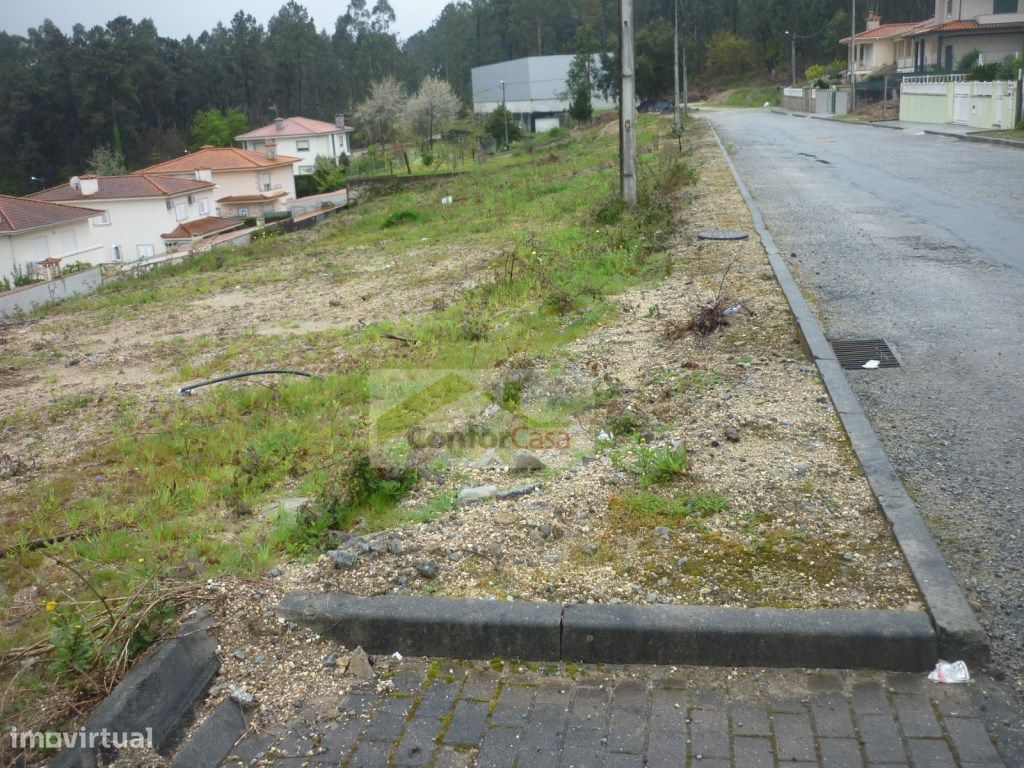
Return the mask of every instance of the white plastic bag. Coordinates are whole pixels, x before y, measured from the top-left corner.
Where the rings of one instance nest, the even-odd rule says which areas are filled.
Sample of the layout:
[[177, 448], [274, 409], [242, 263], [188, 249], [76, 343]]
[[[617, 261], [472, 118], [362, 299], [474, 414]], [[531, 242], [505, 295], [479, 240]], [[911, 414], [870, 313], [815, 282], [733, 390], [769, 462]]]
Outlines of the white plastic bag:
[[960, 684], [970, 682], [970, 674], [967, 665], [962, 661], [958, 661], [951, 663], [940, 660], [933, 671], [929, 673], [929, 679], [933, 682], [951, 684]]

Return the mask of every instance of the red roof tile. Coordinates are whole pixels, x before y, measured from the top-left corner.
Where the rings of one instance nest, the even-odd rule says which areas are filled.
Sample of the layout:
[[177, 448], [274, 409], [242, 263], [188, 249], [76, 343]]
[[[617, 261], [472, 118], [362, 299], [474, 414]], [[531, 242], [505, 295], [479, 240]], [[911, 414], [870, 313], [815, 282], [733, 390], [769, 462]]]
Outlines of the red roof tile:
[[339, 132], [351, 132], [355, 129], [350, 127], [339, 128], [336, 124], [304, 117], [290, 117], [281, 119], [282, 127], [278, 129], [276, 121], [257, 129], [248, 132], [234, 137], [239, 141], [254, 139], [293, 136], [329, 134]]
[[199, 219], [180, 223], [172, 232], [161, 234], [161, 238], [168, 240], [186, 240], [195, 237], [201, 237], [236, 228], [243, 224], [243, 220], [236, 218], [225, 218], [210, 216]]
[[94, 177], [98, 180], [99, 190], [95, 195], [86, 196], [68, 184], [58, 186], [30, 195], [31, 199], [55, 202], [88, 200], [163, 197], [192, 192], [215, 187], [214, 183], [166, 176], [154, 176], [138, 174]]
[[[861, 41], [888, 39], [905, 36], [918, 25], [915, 21], [907, 23], [894, 23], [882, 25], [875, 29], [857, 33], [856, 40]], [[850, 38], [846, 37], [839, 42], [848, 42]]]
[[101, 214], [104, 211], [88, 208], [76, 207], [12, 196], [0, 195], [0, 232], [16, 232], [41, 227], [57, 225], [66, 222], [88, 218]]
[[271, 160], [264, 154], [232, 147], [204, 147], [197, 151], [142, 169], [139, 173], [171, 173], [188, 172], [205, 169], [214, 170], [240, 170], [276, 167], [293, 164], [301, 158], [278, 156], [275, 160]]
[[230, 204], [268, 202], [275, 200], [287, 194], [283, 189], [275, 192], [246, 195], [235, 195], [223, 197], [216, 200], [217, 203]]

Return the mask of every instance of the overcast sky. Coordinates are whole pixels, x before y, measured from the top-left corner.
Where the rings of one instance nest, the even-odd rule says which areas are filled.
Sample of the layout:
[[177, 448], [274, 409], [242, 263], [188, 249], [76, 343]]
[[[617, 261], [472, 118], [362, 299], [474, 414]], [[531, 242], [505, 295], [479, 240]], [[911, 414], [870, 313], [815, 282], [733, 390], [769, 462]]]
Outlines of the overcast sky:
[[[238, 4], [204, 0], [130, 0], [42, 0], [38, 4], [21, 0], [0, 0], [4, 8], [0, 18], [0, 30], [24, 35], [28, 28], [38, 26], [48, 17], [67, 33], [77, 22], [87, 26], [100, 25], [122, 14], [137, 20], [148, 17], [153, 19], [160, 34], [168, 37], [183, 38], [190, 33], [194, 35], [211, 28], [219, 21], [227, 23], [237, 10], [243, 7], [264, 25], [285, 0], [248, 0]], [[429, 26], [449, 0], [390, 0], [397, 16], [396, 31], [403, 39]], [[333, 31], [335, 19], [345, 11], [347, 0], [300, 0], [314, 18], [318, 27]]]

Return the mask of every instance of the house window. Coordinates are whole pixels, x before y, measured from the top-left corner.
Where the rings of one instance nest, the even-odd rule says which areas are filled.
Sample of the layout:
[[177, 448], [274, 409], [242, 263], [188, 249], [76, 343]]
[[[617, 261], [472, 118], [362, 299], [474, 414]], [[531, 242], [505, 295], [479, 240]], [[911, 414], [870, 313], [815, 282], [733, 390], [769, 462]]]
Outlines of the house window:
[[72, 228], [58, 233], [61, 247], [61, 253], [65, 255], [73, 253], [78, 251], [78, 247], [76, 233]]
[[118, 245], [112, 245], [111, 248], [112, 256], [112, 260], [117, 261], [121, 261], [123, 257], [122, 254], [121, 247]]
[[137, 247], [138, 258], [141, 260], [152, 258], [155, 252], [153, 244], [139, 244]]
[[201, 198], [198, 203], [198, 210], [201, 215], [208, 215], [210, 211], [210, 204], [209, 199], [205, 198]]
[[310, 144], [309, 140], [296, 140], [296, 147], [297, 151], [309, 151], [310, 148]]
[[179, 203], [175, 205], [175, 215], [177, 221], [182, 221], [188, 219], [188, 211], [186, 203]]
[[316, 167], [307, 165], [305, 166], [300, 166], [299, 171], [300, 175], [308, 175], [313, 173]]
[[93, 217], [90, 220], [93, 226], [109, 226], [111, 222], [109, 211], [104, 210], [101, 214]]
[[1018, 9], [1018, 0], [994, 0], [993, 14], [1010, 14], [1017, 13]]
[[265, 191], [270, 191], [272, 188], [272, 173], [268, 172], [264, 172], [260, 174], [260, 188]]
[[250, 213], [248, 207], [243, 207], [241, 206], [237, 208], [237, 215], [241, 217], [249, 217]]
[[44, 260], [50, 256], [50, 252], [46, 235], [34, 238], [31, 240], [35, 261], [39, 262]]
[[946, 11], [946, 17], [951, 18], [953, 14], [953, 0], [947, 0]]

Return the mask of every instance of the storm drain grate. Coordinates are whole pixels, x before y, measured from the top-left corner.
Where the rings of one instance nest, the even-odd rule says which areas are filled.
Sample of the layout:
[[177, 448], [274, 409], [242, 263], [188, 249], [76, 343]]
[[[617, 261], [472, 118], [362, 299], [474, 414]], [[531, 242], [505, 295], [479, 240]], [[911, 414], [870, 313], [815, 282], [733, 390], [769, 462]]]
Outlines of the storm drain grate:
[[[839, 362], [844, 369], [887, 368], [900, 368], [900, 363], [886, 341], [882, 339], [856, 339], [854, 340], [829, 340]], [[877, 366], [872, 362], [877, 361]]]

